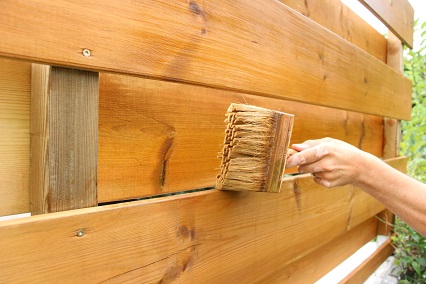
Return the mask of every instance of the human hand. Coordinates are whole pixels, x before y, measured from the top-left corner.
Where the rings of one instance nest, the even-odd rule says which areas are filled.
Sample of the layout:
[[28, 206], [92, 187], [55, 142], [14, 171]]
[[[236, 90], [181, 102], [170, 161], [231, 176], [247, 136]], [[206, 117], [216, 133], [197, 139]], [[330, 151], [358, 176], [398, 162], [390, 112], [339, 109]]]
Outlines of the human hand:
[[297, 166], [300, 173], [312, 173], [315, 182], [328, 188], [349, 184], [356, 184], [366, 167], [367, 161], [371, 158], [375, 157], [351, 145], [339, 140], [327, 138], [315, 140], [308, 140], [301, 144], [295, 144], [291, 147], [298, 152], [291, 155], [287, 161], [286, 168]]

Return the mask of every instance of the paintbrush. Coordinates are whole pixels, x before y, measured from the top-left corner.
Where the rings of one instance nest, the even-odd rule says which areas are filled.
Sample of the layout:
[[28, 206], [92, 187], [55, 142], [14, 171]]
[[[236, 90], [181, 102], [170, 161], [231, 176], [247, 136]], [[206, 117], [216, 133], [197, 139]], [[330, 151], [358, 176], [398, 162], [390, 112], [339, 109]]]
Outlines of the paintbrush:
[[232, 103], [227, 111], [225, 122], [226, 126], [223, 150], [219, 155], [221, 162], [221, 172], [217, 178], [216, 188], [221, 190], [275, 192], [280, 192], [282, 177], [285, 166], [294, 118], [294, 115], [249, 105]]

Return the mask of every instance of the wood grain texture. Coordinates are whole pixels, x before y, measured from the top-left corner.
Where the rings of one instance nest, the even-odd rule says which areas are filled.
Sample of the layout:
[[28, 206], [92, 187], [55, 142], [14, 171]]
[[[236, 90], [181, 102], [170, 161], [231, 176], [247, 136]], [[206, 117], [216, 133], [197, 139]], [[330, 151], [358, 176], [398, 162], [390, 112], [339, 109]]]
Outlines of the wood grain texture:
[[389, 66], [398, 72], [402, 74], [404, 73], [403, 51], [403, 45], [400, 39], [395, 35], [391, 32], [389, 32], [388, 35], [387, 41], [386, 58], [386, 62], [388, 66]]
[[[387, 159], [399, 156], [400, 149], [401, 133], [401, 121], [397, 119], [389, 118], [384, 118], [384, 144], [383, 157]], [[398, 72], [403, 73], [404, 66], [403, 61], [403, 46], [401, 42], [394, 34], [390, 32], [388, 36], [387, 53], [387, 64]]]
[[0, 59], [0, 197], [0, 216], [29, 212], [29, 171], [30, 149], [30, 84], [31, 64], [12, 60]]
[[[400, 155], [400, 145], [402, 132], [401, 125], [401, 121], [397, 119], [389, 118], [384, 117], [384, 139], [383, 158], [386, 159], [397, 157]], [[402, 74], [404, 73], [403, 52], [403, 43], [391, 32], [389, 31], [387, 41], [387, 64]], [[386, 209], [384, 211], [378, 214], [378, 218], [382, 221], [378, 223], [377, 235], [384, 235], [391, 236], [393, 229], [391, 224], [394, 224], [395, 216], [390, 210]]]
[[377, 228], [377, 232], [376, 235], [378, 235], [391, 236], [393, 232], [393, 225], [395, 221], [395, 216], [392, 211], [388, 210], [390, 209], [385, 209], [384, 211], [380, 212], [377, 216], [378, 220], [379, 220]]
[[398, 36], [401, 41], [412, 49], [413, 45], [414, 19], [414, 10], [411, 6], [408, 0], [394, 0], [390, 1], [386, 0], [358, 0], [368, 9], [388, 27], [391, 32]]
[[349, 284], [353, 283], [354, 284], [361, 283], [365, 282], [388, 257], [393, 253], [395, 249], [392, 244], [390, 239], [389, 239], [384, 243], [369, 257], [339, 283], [341, 284], [346, 283], [344, 284]]
[[54, 212], [97, 205], [97, 176], [98, 110], [98, 73], [34, 64], [32, 70], [31, 111], [31, 165], [30, 176], [31, 210], [32, 214], [37, 214]]
[[375, 57], [381, 61], [386, 63], [386, 39], [354, 12], [339, 0], [324, 0], [320, 1], [314, 0], [307, 0], [303, 1], [297, 0], [279, 0], [283, 3], [343, 38]]
[[381, 158], [383, 147], [383, 118], [374, 116], [281, 100], [196, 86], [152, 80], [120, 75], [101, 74], [100, 83], [98, 194], [99, 202], [130, 199], [150, 195], [214, 186], [216, 176], [220, 171], [220, 160], [216, 157], [222, 149], [225, 129], [223, 121], [228, 107], [232, 102], [245, 103], [275, 110], [295, 114], [295, 119], [291, 143], [300, 143], [308, 139], [314, 139], [328, 136], [344, 140]]
[[274, 283], [298, 283], [302, 284], [309, 283], [314, 283], [333, 269], [354, 253], [361, 247], [376, 237], [377, 218], [373, 217], [352, 229], [351, 230], [326, 244], [309, 254], [293, 262], [280, 271], [275, 271], [275, 275], [270, 278], [274, 280]]
[[[199, 2], [183, 0], [168, 2], [142, 0], [100, 1], [33, 1], [18, 2], [9, 0], [0, 2], [0, 30], [3, 36], [0, 46], [0, 55], [35, 60], [57, 65], [76, 66], [80, 68], [136, 74], [142, 76], [209, 86], [222, 89], [237, 90], [265, 96], [285, 98], [320, 105], [403, 119], [409, 117], [410, 109], [411, 85], [410, 81], [367, 53], [277, 1], [262, 2], [247, 0], [236, 0]], [[91, 57], [82, 56], [82, 49], [90, 49]]]
[[[369, 216], [374, 216], [386, 209], [382, 204], [375, 199], [365, 194], [360, 190], [356, 189], [352, 194], [354, 195], [354, 199], [351, 210], [351, 217], [347, 220], [348, 228], [351, 228], [359, 224]], [[406, 173], [407, 165], [407, 157], [399, 157], [395, 158], [387, 159], [386, 162], [391, 166], [401, 172]], [[365, 208], [374, 208], [373, 211]], [[365, 204], [363, 209], [361, 204]]]
[[[308, 174], [285, 180], [281, 194], [226, 192], [214, 190], [91, 208], [35, 216], [18, 220], [0, 222], [0, 282], [25, 282], [30, 279], [34, 282], [65, 282], [146, 283], [207, 283], [259, 283], [279, 278], [278, 271], [285, 273], [284, 268], [346, 233], [349, 227], [348, 222], [357, 206], [360, 211], [372, 213], [358, 223], [364, 223], [377, 213], [375, 208], [369, 208], [370, 203], [355, 201], [362, 195], [354, 195], [352, 185], [329, 190], [316, 184]], [[84, 236], [77, 237], [78, 230], [84, 230]]]

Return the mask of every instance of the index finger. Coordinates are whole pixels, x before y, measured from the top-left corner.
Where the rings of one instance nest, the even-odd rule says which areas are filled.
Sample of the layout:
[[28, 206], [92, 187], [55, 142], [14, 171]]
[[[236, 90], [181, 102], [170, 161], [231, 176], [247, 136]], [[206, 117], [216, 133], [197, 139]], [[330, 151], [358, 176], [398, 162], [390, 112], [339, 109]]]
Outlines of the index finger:
[[290, 157], [289, 158], [287, 162], [287, 167], [291, 167], [309, 164], [317, 161], [321, 159], [329, 153], [325, 146], [322, 144], [319, 145], [315, 146], [294, 154]]
[[306, 141], [300, 144], [293, 144], [292, 147], [294, 149], [297, 151], [301, 151], [306, 150], [313, 147], [317, 146], [330, 141], [332, 139], [328, 138], [323, 138], [319, 139], [311, 140], [306, 140]]

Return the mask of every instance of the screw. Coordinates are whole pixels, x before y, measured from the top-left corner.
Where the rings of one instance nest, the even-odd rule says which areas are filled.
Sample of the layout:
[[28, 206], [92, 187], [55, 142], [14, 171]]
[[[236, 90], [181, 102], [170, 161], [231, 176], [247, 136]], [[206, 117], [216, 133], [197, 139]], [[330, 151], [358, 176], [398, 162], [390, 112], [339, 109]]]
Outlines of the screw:
[[79, 237], [83, 237], [85, 233], [83, 229], [79, 229], [77, 232], [77, 236]]
[[90, 57], [91, 55], [91, 51], [88, 49], [83, 49], [82, 54], [86, 57]]

